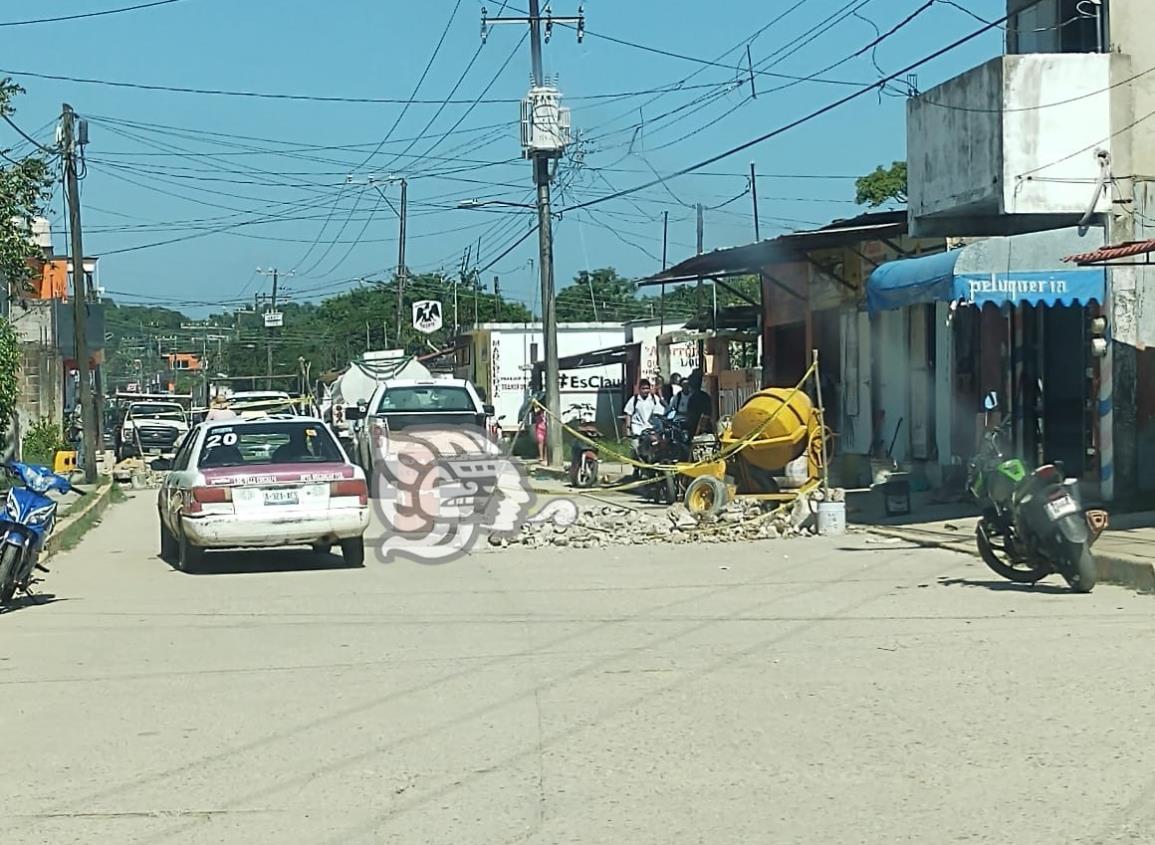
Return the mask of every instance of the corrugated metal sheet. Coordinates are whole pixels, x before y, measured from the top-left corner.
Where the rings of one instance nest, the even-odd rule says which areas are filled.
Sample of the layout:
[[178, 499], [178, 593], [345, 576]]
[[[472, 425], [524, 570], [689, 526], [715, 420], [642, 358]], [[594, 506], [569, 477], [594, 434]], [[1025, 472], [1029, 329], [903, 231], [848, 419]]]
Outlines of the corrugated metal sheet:
[[1129, 242], [1117, 245], [1104, 247], [1093, 251], [1069, 256], [1063, 259], [1066, 262], [1084, 265], [1092, 264], [1149, 254], [1155, 251], [1155, 239], [1150, 240]]

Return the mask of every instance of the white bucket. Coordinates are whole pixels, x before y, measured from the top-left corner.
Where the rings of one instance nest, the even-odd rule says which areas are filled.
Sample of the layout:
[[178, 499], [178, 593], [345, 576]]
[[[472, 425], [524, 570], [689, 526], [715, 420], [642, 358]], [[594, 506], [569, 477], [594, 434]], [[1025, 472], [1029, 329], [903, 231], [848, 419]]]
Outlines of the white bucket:
[[845, 502], [824, 502], [818, 503], [817, 522], [818, 533], [823, 536], [840, 536], [845, 534], [846, 528], [846, 517]]

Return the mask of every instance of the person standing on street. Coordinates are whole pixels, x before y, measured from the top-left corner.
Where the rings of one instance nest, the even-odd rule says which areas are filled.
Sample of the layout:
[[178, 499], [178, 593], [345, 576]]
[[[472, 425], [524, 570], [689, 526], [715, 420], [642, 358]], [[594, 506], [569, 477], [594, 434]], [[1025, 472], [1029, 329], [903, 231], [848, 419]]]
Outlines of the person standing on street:
[[710, 395], [702, 389], [703, 377], [700, 370], [695, 370], [687, 379], [684, 388], [677, 396], [671, 406], [668, 416], [672, 419], [679, 419], [683, 421], [691, 439], [697, 435], [704, 419], [708, 420], [712, 413], [712, 401]]
[[623, 415], [626, 421], [628, 432], [636, 453], [638, 439], [643, 432], [650, 427], [650, 421], [653, 416], [664, 414], [665, 408], [660, 398], [652, 393], [650, 381], [643, 379], [639, 383], [638, 392], [627, 401], [623, 411]]

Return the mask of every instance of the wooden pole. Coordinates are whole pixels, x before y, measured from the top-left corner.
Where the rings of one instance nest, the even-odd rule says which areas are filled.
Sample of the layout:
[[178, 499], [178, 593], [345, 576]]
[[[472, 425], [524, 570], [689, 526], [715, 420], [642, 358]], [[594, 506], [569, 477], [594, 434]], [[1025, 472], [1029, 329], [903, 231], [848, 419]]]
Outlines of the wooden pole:
[[828, 459], [825, 436], [825, 413], [823, 401], [820, 371], [819, 366], [819, 353], [817, 349], [812, 349], [814, 369], [814, 376], [817, 402], [818, 406], [820, 449], [822, 464], [822, 480], [824, 496], [824, 501], [829, 501], [829, 472]]

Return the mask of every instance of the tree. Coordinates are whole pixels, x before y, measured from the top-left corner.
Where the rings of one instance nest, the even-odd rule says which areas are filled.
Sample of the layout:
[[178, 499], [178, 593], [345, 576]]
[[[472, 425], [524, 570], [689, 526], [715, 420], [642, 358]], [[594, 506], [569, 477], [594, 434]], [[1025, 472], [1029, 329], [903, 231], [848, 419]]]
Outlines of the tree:
[[894, 203], [903, 204], [907, 203], [907, 164], [903, 161], [896, 161], [888, 168], [878, 167], [871, 173], [856, 180], [856, 202], [860, 205], [868, 205], [871, 209]]
[[648, 311], [643, 314], [643, 304], [636, 298], [636, 287], [634, 283], [619, 276], [614, 268], [608, 267], [589, 272], [583, 271], [578, 274], [571, 285], [561, 290], [556, 296], [556, 314], [559, 322], [622, 321], [648, 315]]
[[[7, 156], [0, 170], [0, 274], [7, 282], [9, 295], [27, 290], [38, 268], [36, 260], [40, 257], [36, 246], [29, 236], [31, 220], [41, 214], [49, 199], [48, 190], [50, 182], [47, 163], [40, 157], [34, 155], [21, 159], [12, 159]], [[5, 434], [14, 416], [21, 387], [20, 380], [21, 359], [18, 339], [14, 330], [6, 320], [0, 326], [0, 435]], [[11, 101], [24, 91], [20, 86], [5, 78], [0, 83], [0, 116], [9, 117], [16, 112]]]

